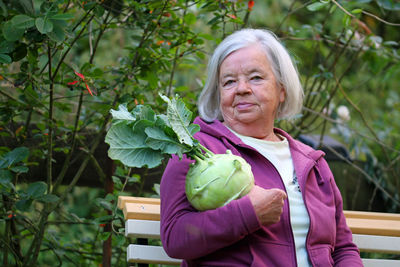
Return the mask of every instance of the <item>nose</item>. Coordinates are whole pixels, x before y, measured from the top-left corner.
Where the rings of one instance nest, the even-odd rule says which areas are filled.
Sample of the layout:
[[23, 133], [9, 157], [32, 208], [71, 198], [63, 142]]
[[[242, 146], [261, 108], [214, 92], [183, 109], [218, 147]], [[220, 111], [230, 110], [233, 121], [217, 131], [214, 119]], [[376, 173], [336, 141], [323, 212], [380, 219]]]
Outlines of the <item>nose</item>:
[[237, 90], [236, 90], [238, 94], [246, 94], [251, 92], [251, 88], [249, 83], [247, 79], [239, 79], [237, 87]]

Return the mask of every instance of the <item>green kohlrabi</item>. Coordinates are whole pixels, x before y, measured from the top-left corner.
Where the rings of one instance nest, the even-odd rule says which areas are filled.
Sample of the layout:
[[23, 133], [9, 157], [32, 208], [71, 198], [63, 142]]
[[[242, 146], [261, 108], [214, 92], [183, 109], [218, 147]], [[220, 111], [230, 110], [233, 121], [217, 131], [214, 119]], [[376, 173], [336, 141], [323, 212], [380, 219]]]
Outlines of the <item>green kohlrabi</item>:
[[129, 167], [145, 167], [152, 168], [160, 165], [165, 155], [177, 154], [181, 159], [184, 154], [195, 161], [191, 166], [186, 176], [186, 195], [192, 206], [198, 210], [204, 210], [215, 209], [243, 196], [249, 192], [254, 185], [254, 178], [249, 164], [242, 158], [233, 154], [228, 150], [226, 154], [215, 154], [200, 144], [193, 136], [200, 129], [198, 125], [191, 123], [192, 113], [179, 98], [170, 98], [160, 95], [167, 104], [167, 114], [157, 114], [148, 106], [139, 105], [129, 112], [125, 105], [120, 105], [118, 110], [111, 110], [113, 118], [112, 125], [108, 131], [105, 140], [110, 146], [108, 153], [110, 158], [121, 161], [125, 165]]

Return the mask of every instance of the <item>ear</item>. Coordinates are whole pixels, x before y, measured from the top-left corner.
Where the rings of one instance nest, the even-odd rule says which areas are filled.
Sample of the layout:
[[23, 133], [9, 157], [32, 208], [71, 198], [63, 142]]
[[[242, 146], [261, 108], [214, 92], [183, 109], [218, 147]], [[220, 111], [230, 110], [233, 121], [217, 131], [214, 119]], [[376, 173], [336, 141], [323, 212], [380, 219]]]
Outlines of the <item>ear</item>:
[[283, 103], [285, 101], [286, 97], [286, 91], [282, 85], [280, 86], [279, 99], [280, 103]]

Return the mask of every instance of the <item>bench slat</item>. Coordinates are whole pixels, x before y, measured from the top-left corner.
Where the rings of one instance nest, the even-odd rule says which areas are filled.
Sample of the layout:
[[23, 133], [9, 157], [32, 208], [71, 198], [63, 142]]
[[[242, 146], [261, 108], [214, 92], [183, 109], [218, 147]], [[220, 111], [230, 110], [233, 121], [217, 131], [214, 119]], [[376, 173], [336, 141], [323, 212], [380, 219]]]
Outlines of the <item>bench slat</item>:
[[363, 258], [362, 260], [364, 267], [375, 267], [379, 266], [386, 267], [399, 267], [399, 261], [397, 260], [379, 259], [367, 259]]
[[352, 218], [346, 218], [346, 221], [352, 231], [353, 234], [365, 234], [376, 235], [393, 236], [400, 237], [400, 220], [384, 220], [374, 219]]
[[360, 251], [371, 252], [376, 252], [392, 254], [400, 254], [400, 237], [381, 236], [369, 235], [365, 235], [353, 234], [353, 242], [359, 247]]
[[176, 259], [172, 258], [167, 255], [162, 247], [158, 246], [142, 245], [130, 244], [127, 249], [127, 261], [133, 263], [151, 263], [160, 264], [179, 265], [183, 261], [180, 259]]
[[344, 210], [344, 214], [346, 218], [356, 218], [369, 219], [388, 220], [396, 220], [400, 221], [400, 214], [393, 213], [375, 212], [355, 211], [348, 210]]
[[152, 220], [159, 221], [160, 219], [160, 204], [138, 203], [132, 203], [126, 202], [123, 208], [123, 211], [125, 219], [125, 220], [130, 219]]
[[160, 205], [160, 199], [158, 198], [153, 198], [139, 197], [123, 196], [119, 196], [118, 199], [118, 208], [122, 210], [126, 202], [127, 203], [131, 203], [148, 204], [155, 204]]
[[149, 220], [140, 220], [130, 219], [125, 221], [125, 234], [127, 237], [138, 238], [147, 238], [160, 239], [160, 223], [159, 221]]
[[[365, 234], [376, 235], [395, 236], [400, 237], [400, 214], [391, 214], [368, 212], [363, 212], [345, 211], [346, 221], [353, 233], [354, 234]], [[137, 203], [125, 200], [125, 204], [123, 208], [125, 219], [135, 219], [156, 220], [160, 220], [160, 208], [159, 203], [151, 199], [146, 202]], [[136, 199], [131, 201], [137, 201]]]

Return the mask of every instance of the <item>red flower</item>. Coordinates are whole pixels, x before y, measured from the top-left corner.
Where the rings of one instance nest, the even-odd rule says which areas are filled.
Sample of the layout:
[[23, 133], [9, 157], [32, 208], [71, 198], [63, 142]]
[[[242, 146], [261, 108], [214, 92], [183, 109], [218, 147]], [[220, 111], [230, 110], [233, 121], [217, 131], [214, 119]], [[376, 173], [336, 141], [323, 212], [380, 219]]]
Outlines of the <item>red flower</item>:
[[90, 94], [91, 95], [93, 96], [93, 94], [87, 83], [85, 82], [86, 87], [88, 91]]
[[75, 74], [81, 78], [83, 81], [85, 79], [84, 75], [75, 71]]
[[79, 82], [76, 80], [72, 82], [67, 83], [69, 84], [67, 85], [74, 85]]
[[[76, 71], [75, 70], [75, 74], [85, 83], [86, 88], [91, 96], [92, 96], [97, 93], [94, 92], [93, 94], [93, 92], [88, 85], [85, 79], [85, 76], [82, 74]], [[80, 82], [76, 80], [75, 81], [69, 82], [66, 84], [72, 86], [77, 84], [78, 83]]]
[[251, 11], [255, 3], [256, 2], [252, 0], [248, 2], [248, 10]]
[[99, 224], [100, 227], [105, 227], [107, 225], [103, 223], [104, 224]]

